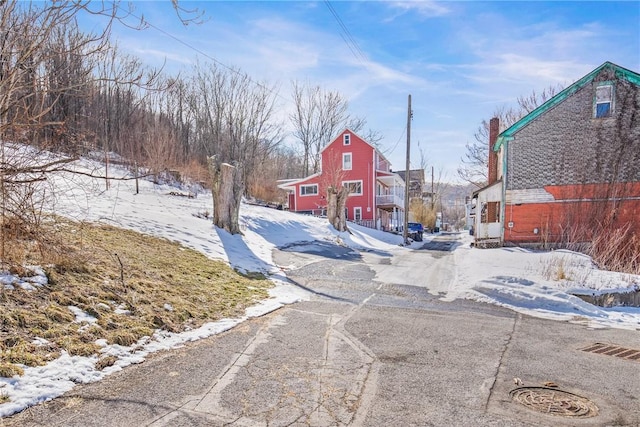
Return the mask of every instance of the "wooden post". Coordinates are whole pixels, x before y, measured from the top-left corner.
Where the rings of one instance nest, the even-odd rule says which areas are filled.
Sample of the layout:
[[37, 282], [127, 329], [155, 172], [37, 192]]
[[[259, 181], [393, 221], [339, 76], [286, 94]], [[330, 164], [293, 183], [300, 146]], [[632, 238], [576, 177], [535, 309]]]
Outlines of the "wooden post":
[[135, 171], [135, 180], [136, 190], [136, 194], [139, 194], [139, 174], [137, 162], [134, 163]]

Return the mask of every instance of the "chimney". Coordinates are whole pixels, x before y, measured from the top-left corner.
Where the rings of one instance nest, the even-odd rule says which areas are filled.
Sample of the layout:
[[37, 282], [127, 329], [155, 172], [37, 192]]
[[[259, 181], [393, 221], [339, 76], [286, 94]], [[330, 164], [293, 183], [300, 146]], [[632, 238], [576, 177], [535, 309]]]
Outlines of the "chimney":
[[499, 132], [499, 120], [496, 116], [490, 120], [489, 127], [489, 145], [488, 168], [488, 185], [494, 184], [497, 180], [498, 173], [498, 160], [497, 153], [493, 151], [493, 147], [496, 142]]

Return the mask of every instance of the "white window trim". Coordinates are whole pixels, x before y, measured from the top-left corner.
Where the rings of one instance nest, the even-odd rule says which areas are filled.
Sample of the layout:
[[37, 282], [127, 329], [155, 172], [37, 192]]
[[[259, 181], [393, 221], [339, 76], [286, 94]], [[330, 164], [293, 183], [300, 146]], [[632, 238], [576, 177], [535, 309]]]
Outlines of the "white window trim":
[[[353, 154], [350, 152], [346, 152], [342, 154], [342, 169], [345, 170], [352, 170], [353, 168]], [[345, 157], [348, 155], [350, 157], [349, 168], [346, 168], [345, 165]]]
[[347, 133], [343, 135], [343, 145], [350, 145], [350, 136], [352, 136], [348, 133]]
[[[299, 190], [299, 195], [302, 197], [312, 196], [316, 196], [320, 193], [319, 192], [318, 184], [309, 184], [305, 185], [300, 185]], [[302, 192], [302, 188], [304, 187], [314, 187], [316, 188], [316, 192], [312, 194], [303, 194]]]
[[344, 181], [343, 180], [342, 185], [345, 186], [348, 184], [355, 183], [359, 183], [360, 185], [360, 193], [349, 193], [349, 196], [355, 196], [362, 195], [364, 194], [363, 185], [363, 180], [350, 180], [348, 181]]
[[[353, 211], [354, 217], [353, 215], [354, 220], [358, 220], [362, 220], [362, 216], [363, 210], [362, 212], [362, 207], [355, 207], [354, 206]], [[358, 219], [357, 216], [358, 216], [357, 213], [358, 211], [359, 213], [360, 218]]]
[[599, 83], [596, 87], [596, 92], [599, 87], [606, 87], [606, 86], [610, 87], [610, 93], [611, 98], [608, 102], [610, 104], [609, 113], [607, 116], [599, 117], [597, 115], [597, 105], [602, 104], [608, 103], [606, 102], [598, 102], [597, 96], [595, 93], [594, 95], [593, 114], [593, 118], [602, 119], [608, 118], [612, 116], [614, 112], [615, 104], [615, 87], [613, 82], [607, 81]]

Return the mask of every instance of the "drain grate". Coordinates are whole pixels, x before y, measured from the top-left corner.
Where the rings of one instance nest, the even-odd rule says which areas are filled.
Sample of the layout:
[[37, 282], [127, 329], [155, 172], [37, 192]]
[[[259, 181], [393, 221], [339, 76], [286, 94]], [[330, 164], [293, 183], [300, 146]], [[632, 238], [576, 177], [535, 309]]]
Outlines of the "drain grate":
[[609, 344], [601, 343], [596, 343], [579, 350], [587, 352], [607, 355], [614, 356], [625, 359], [635, 361], [640, 361], [640, 350], [632, 349]]
[[545, 414], [569, 417], [576, 417], [583, 418], [594, 417], [598, 415], [598, 409], [596, 405], [588, 399], [581, 396], [554, 388], [544, 387], [519, 387], [511, 391], [510, 395], [514, 401], [523, 405], [528, 408]]

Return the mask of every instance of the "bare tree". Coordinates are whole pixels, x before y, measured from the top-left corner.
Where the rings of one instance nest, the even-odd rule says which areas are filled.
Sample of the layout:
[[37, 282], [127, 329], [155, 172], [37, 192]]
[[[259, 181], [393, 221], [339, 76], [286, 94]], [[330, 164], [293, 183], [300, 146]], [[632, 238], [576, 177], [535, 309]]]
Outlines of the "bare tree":
[[327, 196], [327, 217], [330, 224], [338, 231], [342, 232], [348, 230], [346, 222], [346, 205], [347, 199], [352, 189], [343, 184], [346, 174], [342, 168], [342, 164], [337, 155], [325, 159], [325, 168], [322, 175], [322, 187], [326, 188]]
[[[294, 135], [301, 143], [303, 153], [303, 171], [304, 175], [318, 172], [320, 168], [320, 153], [323, 149], [339, 131], [348, 128], [355, 132], [360, 132], [366, 124], [366, 120], [361, 118], [351, 116], [348, 112], [348, 102], [339, 92], [327, 91], [318, 86], [313, 86], [293, 81], [292, 86], [292, 94], [296, 110], [289, 116], [294, 128]], [[369, 142], [375, 144], [382, 139], [382, 134], [370, 129], [363, 137]]]
[[191, 98], [196, 130], [200, 145], [206, 150], [212, 181], [215, 225], [235, 234], [240, 232], [238, 221], [241, 198], [247, 192], [248, 177], [281, 141], [281, 127], [273, 121], [277, 91], [263, 83], [256, 83], [247, 75], [237, 70], [223, 69], [212, 66], [197, 66], [194, 78], [195, 88]]
[[561, 85], [552, 85], [539, 92], [533, 91], [527, 96], [522, 96], [518, 97], [517, 102], [520, 118], [530, 113], [551, 98], [564, 89]]
[[[0, 1], [0, 197], [2, 247], [0, 257], [6, 263], [5, 232], [8, 222], [17, 223], [19, 228], [27, 230], [38, 223], [42, 193], [37, 187], [53, 171], [66, 169], [66, 164], [76, 159], [81, 145], [95, 137], [91, 116], [94, 112], [91, 101], [98, 92], [96, 81], [95, 66], [110, 49], [109, 37], [113, 22], [130, 20], [132, 10], [121, 6], [119, 1], [92, 2], [88, 1], [24, 2], [16, 0]], [[107, 17], [107, 24], [101, 32], [87, 34], [79, 32], [76, 19], [81, 12]], [[43, 156], [36, 150], [51, 149], [59, 150], [57, 157]], [[137, 19], [138, 24], [124, 23], [135, 28], [142, 28], [144, 23]]]
[[164, 101], [166, 104], [164, 108], [168, 118], [175, 130], [177, 139], [180, 144], [180, 160], [184, 161], [193, 160], [198, 160], [198, 152], [193, 149], [191, 137], [194, 115], [188, 104], [189, 96], [189, 88], [186, 80], [179, 76], [173, 78], [169, 78], [166, 85], [168, 89], [164, 94]]
[[[87, 74], [82, 58], [94, 55], [105, 48], [105, 33], [94, 35], [82, 36], [76, 31], [75, 15], [87, 6], [77, 2], [59, 2], [43, 6], [15, 1], [0, 2], [0, 183], [2, 222], [2, 241], [0, 257], [6, 262], [5, 241], [5, 229], [8, 221], [13, 221], [18, 229], [27, 230], [37, 223], [32, 216], [40, 211], [35, 207], [40, 203], [41, 194], [36, 188], [37, 184], [45, 180], [48, 173], [62, 167], [74, 158], [62, 156], [54, 160], [40, 156], [34, 151], [36, 144], [48, 149], [46, 142], [62, 133], [68, 117], [78, 118], [80, 110], [75, 98], [87, 84]], [[8, 141], [32, 143], [31, 151], [23, 149]], [[23, 214], [26, 205], [30, 205], [29, 214]]]
[[[464, 181], [482, 188], [487, 182], [489, 143], [489, 121], [484, 119], [474, 135], [474, 141], [465, 143], [465, 153], [461, 159], [461, 163], [458, 167], [457, 172], [458, 176]], [[541, 92], [534, 91], [527, 96], [520, 96], [517, 100], [517, 107], [513, 108], [508, 108], [504, 106], [497, 108], [491, 116], [499, 118], [500, 124], [500, 132], [506, 129], [541, 105], [562, 90], [561, 85], [547, 87]]]
[[[463, 180], [482, 188], [487, 183], [489, 144], [489, 121], [484, 119], [474, 134], [474, 141], [466, 143], [465, 147], [466, 151], [457, 170], [458, 176]], [[498, 117], [500, 121], [500, 131], [504, 130], [519, 119], [519, 114], [512, 109], [507, 109], [503, 106], [494, 111], [493, 117]]]
[[348, 121], [346, 127], [354, 132], [359, 134], [364, 140], [377, 147], [378, 147], [379, 143], [384, 137], [382, 133], [373, 129], [369, 128], [365, 131], [365, 127], [367, 124], [367, 120], [356, 116], [357, 117], [351, 117]]
[[421, 199], [415, 198], [410, 201], [409, 209], [412, 215], [414, 221], [421, 223], [425, 227], [432, 229], [436, 226], [436, 209], [430, 204], [426, 203]]

